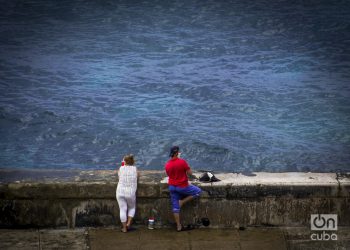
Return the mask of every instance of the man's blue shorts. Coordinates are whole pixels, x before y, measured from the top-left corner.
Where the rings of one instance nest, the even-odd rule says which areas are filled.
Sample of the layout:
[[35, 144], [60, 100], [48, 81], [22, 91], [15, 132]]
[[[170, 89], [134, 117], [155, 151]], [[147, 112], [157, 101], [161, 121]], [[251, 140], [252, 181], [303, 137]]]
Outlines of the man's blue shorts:
[[169, 185], [169, 189], [171, 198], [172, 208], [173, 213], [179, 213], [180, 211], [179, 199], [180, 200], [181, 200], [188, 196], [199, 197], [199, 196], [202, 191], [201, 189], [196, 186], [192, 185], [190, 185], [186, 187], [183, 188], [171, 185]]

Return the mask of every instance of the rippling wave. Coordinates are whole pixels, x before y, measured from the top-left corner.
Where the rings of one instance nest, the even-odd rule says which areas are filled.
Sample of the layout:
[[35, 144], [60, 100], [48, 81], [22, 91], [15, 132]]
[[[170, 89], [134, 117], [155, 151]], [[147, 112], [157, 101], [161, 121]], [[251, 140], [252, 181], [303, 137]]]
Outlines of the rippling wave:
[[135, 153], [139, 167], [146, 169], [162, 169], [171, 145], [180, 145], [186, 158], [193, 168], [228, 171], [350, 171], [350, 5], [348, 1], [237, 1], [86, 1], [82, 0], [64, 1], [27, 0], [23, 1], [0, 1], [0, 167], [95, 168], [114, 168], [125, 153]]

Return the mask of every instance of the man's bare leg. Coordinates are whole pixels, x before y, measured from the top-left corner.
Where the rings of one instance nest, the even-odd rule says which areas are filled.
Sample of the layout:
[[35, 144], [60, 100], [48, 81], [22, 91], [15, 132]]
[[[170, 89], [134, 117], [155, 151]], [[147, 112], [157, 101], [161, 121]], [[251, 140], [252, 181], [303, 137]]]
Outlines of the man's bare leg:
[[180, 209], [185, 203], [186, 203], [194, 199], [194, 197], [190, 195], [191, 196], [188, 196], [185, 198], [181, 200], [179, 200]]
[[180, 214], [178, 213], [172, 213], [174, 214], [174, 218], [177, 226], [177, 230], [180, 231], [182, 228], [180, 221]]

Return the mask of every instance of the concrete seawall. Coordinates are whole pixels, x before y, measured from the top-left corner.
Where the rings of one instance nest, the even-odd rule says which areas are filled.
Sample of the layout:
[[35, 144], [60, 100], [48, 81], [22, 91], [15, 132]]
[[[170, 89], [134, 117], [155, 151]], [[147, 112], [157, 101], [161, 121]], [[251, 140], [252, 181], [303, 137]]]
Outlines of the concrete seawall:
[[[310, 214], [338, 214], [338, 226], [350, 226], [350, 174], [324, 173], [271, 173], [259, 172], [246, 175], [231, 173], [214, 174], [223, 181], [212, 183], [201, 183], [195, 178], [190, 182], [201, 187], [203, 191], [201, 198], [184, 206], [182, 216], [184, 223], [192, 223], [202, 217], [209, 217], [212, 227], [269, 226], [310, 226]], [[119, 224], [119, 208], [114, 196], [117, 183], [116, 171], [44, 170], [22, 170], [0, 169], [0, 227], [5, 228], [28, 227], [70, 227], [103, 226]], [[168, 191], [164, 171], [142, 171], [139, 180], [137, 195], [137, 210], [135, 218], [136, 223], [144, 224], [149, 216], [155, 216], [157, 221], [156, 226], [167, 226], [173, 223]], [[202, 173], [196, 172], [193, 176], [199, 178]]]

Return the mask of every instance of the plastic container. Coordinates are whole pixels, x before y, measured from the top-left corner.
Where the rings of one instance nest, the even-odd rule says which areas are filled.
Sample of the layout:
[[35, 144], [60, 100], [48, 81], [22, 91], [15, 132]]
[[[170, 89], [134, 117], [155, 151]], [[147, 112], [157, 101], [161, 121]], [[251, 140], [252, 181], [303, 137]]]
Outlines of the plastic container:
[[155, 221], [153, 217], [151, 217], [150, 219], [149, 217], [148, 224], [148, 229], [149, 229], [153, 230], [154, 228]]

